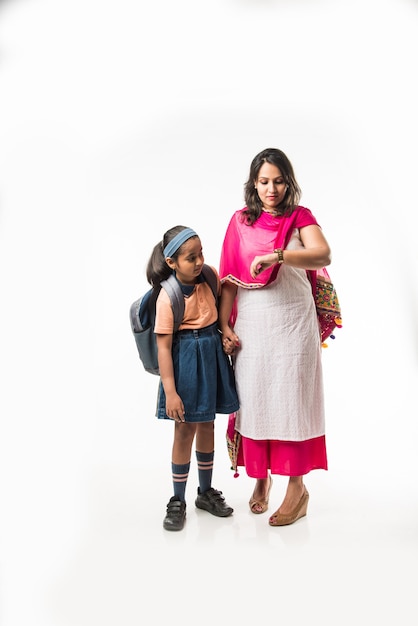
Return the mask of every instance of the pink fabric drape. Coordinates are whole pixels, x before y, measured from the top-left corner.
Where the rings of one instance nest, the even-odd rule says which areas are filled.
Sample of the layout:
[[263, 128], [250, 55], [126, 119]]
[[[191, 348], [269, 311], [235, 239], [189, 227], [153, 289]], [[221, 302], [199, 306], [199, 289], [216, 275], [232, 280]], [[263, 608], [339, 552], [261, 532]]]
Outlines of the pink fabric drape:
[[[319, 225], [309, 209], [298, 205], [290, 216], [279, 216], [275, 217], [264, 211], [252, 226], [247, 224], [242, 214], [245, 208], [237, 211], [233, 214], [226, 231], [221, 254], [219, 274], [222, 283], [227, 280], [241, 287], [249, 289], [257, 289], [269, 284], [276, 278], [280, 265], [276, 264], [265, 270], [254, 279], [250, 273], [250, 265], [255, 256], [271, 253], [275, 248], [286, 248], [294, 229], [310, 225]], [[314, 291], [315, 285], [315, 272], [308, 272]], [[236, 317], [235, 305], [229, 322], [233, 325]]]

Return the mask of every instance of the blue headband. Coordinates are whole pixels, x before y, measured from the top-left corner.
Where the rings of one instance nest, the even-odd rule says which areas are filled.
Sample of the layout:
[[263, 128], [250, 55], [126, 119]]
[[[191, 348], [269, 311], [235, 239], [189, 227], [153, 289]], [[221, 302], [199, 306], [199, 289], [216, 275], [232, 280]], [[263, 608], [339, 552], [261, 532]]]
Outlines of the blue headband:
[[190, 228], [185, 228], [172, 239], [166, 246], [163, 251], [164, 258], [171, 258], [174, 253], [180, 248], [183, 243], [192, 237], [197, 236], [196, 232]]

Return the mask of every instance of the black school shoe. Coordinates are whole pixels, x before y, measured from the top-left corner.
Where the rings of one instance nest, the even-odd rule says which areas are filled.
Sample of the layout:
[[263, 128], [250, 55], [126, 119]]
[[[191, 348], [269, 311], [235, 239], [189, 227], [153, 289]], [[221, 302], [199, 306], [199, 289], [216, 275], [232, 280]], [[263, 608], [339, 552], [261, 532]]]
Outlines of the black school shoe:
[[186, 515], [186, 502], [180, 500], [179, 496], [172, 496], [167, 505], [167, 511], [166, 516], [163, 522], [163, 526], [165, 530], [175, 531], [182, 530], [184, 526]]
[[233, 508], [227, 505], [221, 491], [216, 490], [212, 487], [204, 493], [200, 493], [200, 488], [198, 488], [198, 495], [195, 501], [195, 505], [196, 507], [207, 511], [215, 516], [226, 517], [230, 516], [233, 512]]

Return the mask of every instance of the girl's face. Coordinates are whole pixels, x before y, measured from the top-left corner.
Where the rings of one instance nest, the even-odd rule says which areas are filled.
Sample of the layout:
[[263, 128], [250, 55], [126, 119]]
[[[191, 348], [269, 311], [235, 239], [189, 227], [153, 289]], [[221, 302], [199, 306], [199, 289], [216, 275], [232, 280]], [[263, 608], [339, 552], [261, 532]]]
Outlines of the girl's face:
[[166, 261], [170, 268], [176, 271], [176, 276], [180, 282], [187, 285], [194, 284], [202, 269], [204, 263], [204, 259], [201, 242], [199, 237], [193, 237], [188, 240], [182, 245], [181, 250], [176, 260], [168, 259]]
[[261, 167], [258, 174], [258, 177], [255, 182], [255, 188], [256, 188], [264, 210], [270, 213], [275, 213], [277, 206], [281, 203], [285, 196], [287, 190], [287, 186], [278, 167], [272, 164], [265, 162]]

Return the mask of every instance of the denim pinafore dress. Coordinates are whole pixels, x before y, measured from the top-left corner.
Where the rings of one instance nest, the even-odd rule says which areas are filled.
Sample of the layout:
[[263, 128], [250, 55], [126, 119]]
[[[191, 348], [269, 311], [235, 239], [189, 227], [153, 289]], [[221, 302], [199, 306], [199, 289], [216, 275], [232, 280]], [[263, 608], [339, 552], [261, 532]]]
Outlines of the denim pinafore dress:
[[[173, 337], [172, 355], [176, 389], [185, 406], [185, 422], [209, 422], [214, 420], [217, 414], [229, 414], [238, 410], [239, 404], [233, 369], [230, 359], [223, 351], [221, 337], [218, 328], [217, 322], [200, 329], [186, 330], [179, 330]], [[166, 401], [164, 389], [160, 379], [158, 392], [156, 416], [160, 419], [170, 419], [166, 413]], [[181, 285], [184, 293], [190, 292], [187, 286]]]

